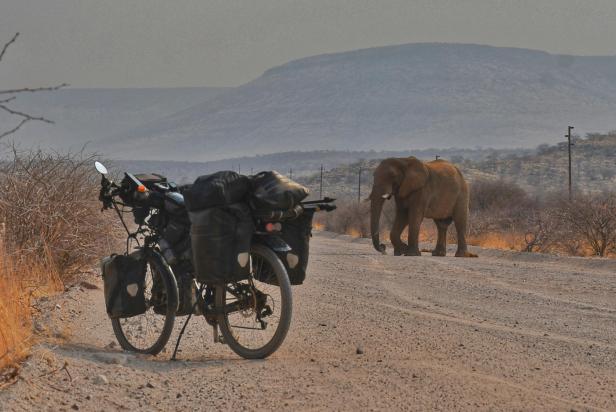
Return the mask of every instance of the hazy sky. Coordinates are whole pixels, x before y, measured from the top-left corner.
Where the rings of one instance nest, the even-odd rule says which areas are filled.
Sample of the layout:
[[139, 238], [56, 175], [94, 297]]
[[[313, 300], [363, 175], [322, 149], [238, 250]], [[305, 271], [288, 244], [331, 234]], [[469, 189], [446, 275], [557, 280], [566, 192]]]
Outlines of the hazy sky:
[[415, 42], [446, 42], [475, 43], [540, 49], [556, 53], [616, 55], [616, 0], [274, 0], [0, 0], [0, 43], [8, 40], [16, 30], [23, 34], [0, 65], [0, 89], [15, 86], [67, 82], [76, 87], [220, 86], [241, 84], [257, 77], [267, 68], [305, 56], [377, 46]]

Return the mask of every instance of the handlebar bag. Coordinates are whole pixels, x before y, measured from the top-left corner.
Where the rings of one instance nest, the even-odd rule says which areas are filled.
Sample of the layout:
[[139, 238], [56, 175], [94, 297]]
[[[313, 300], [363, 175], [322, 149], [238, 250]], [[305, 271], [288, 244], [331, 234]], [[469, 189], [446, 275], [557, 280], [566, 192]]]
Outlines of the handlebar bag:
[[252, 236], [255, 230], [250, 208], [244, 203], [237, 203], [226, 206], [216, 207], [189, 213], [191, 224], [190, 232], [194, 267], [197, 280], [203, 283], [216, 284], [227, 283], [246, 279], [251, 272], [250, 255], [250, 248]]
[[135, 178], [137, 178], [144, 186], [150, 190], [154, 190], [156, 184], [161, 184], [165, 186], [167, 185], [168, 181], [166, 177], [162, 175], [155, 173], [142, 173], [140, 174], [134, 174]]
[[140, 315], [146, 312], [145, 289], [146, 263], [142, 258], [141, 252], [136, 252], [129, 255], [112, 255], [104, 259], [101, 263], [102, 275], [104, 283], [104, 293], [107, 313], [110, 318], [126, 318]]
[[284, 210], [292, 209], [308, 196], [309, 192], [307, 188], [275, 171], [261, 172], [251, 178], [252, 193], [250, 202], [252, 207], [257, 210], [279, 209]]
[[250, 188], [250, 182], [247, 176], [241, 175], [232, 171], [221, 171], [210, 175], [200, 176], [191, 186], [184, 189], [183, 193], [187, 211], [195, 211], [222, 206], [229, 205], [243, 201], [247, 194]]
[[312, 236], [312, 222], [315, 210], [311, 209], [305, 209], [303, 213], [294, 219], [289, 220], [282, 222], [281, 238], [288, 244], [291, 249], [289, 252], [278, 252], [279, 257], [283, 263], [288, 273], [291, 285], [300, 285], [305, 281], [309, 255], [309, 243]]

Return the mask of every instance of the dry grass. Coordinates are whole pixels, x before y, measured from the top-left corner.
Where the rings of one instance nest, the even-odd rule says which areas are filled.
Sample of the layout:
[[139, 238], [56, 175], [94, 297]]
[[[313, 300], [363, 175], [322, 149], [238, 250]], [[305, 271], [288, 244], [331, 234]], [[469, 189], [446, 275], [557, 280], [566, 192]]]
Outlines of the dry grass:
[[510, 250], [520, 251], [524, 249], [526, 245], [523, 234], [512, 232], [493, 232], [489, 233], [484, 233], [468, 237], [467, 244], [491, 249]]
[[116, 245], [119, 228], [116, 221], [111, 221], [101, 213], [98, 199], [99, 177], [93, 166], [94, 158], [80, 153], [67, 155], [38, 151], [18, 152], [14, 149], [12, 160], [0, 163], [0, 239], [0, 354], [0, 380], [8, 374], [1, 369], [14, 366], [27, 355], [32, 342], [31, 300], [39, 296], [61, 290], [80, 273]]
[[40, 259], [26, 259], [16, 254], [9, 254], [2, 248], [0, 252], [0, 370], [9, 367], [15, 367], [20, 360], [27, 356], [33, 339], [31, 322], [32, 314], [31, 299], [61, 290], [62, 284], [58, 271], [49, 268], [53, 266]]

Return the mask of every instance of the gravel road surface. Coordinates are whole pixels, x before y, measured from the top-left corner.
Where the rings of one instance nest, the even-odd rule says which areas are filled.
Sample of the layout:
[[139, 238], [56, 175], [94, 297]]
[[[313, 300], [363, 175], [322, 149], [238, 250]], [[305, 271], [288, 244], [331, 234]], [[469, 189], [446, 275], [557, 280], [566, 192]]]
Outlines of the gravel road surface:
[[265, 361], [243, 361], [223, 345], [212, 343], [211, 330], [201, 318], [191, 321], [177, 362], [170, 362], [171, 341], [166, 352], [154, 358], [129, 354], [120, 351], [105, 313], [101, 290], [78, 285], [64, 294], [40, 303], [42, 314], [35, 326], [43, 341], [23, 367], [20, 381], [0, 393], [0, 410], [91, 410], [98, 411], [121, 410], [326, 410], [616, 410], [616, 260], [570, 258], [477, 249], [478, 259], [446, 257], [398, 257], [378, 255], [366, 241], [321, 232], [313, 237], [310, 270], [306, 285], [294, 288], [294, 316], [290, 333], [278, 352]]

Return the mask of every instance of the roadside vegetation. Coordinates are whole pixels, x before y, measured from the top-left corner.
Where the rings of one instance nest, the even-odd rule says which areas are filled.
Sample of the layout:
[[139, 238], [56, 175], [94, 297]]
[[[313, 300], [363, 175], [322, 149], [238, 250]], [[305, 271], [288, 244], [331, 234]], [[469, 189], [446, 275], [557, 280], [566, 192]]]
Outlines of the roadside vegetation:
[[[616, 194], [611, 192], [589, 193], [578, 193], [570, 201], [565, 193], [530, 194], [515, 183], [502, 180], [477, 180], [470, 184], [471, 197], [470, 210], [469, 244], [482, 247], [530, 252], [553, 253], [572, 256], [589, 256], [616, 257]], [[316, 225], [322, 229], [358, 237], [370, 237], [369, 226], [369, 201], [339, 201], [336, 212], [319, 216]], [[394, 213], [392, 201], [386, 203], [382, 218], [382, 238], [388, 239]], [[431, 220], [425, 219], [420, 236], [420, 241], [436, 243], [436, 228]], [[456, 243], [455, 230], [450, 230], [448, 242]]]
[[32, 302], [34, 298], [58, 292], [78, 280], [78, 274], [85, 268], [90, 268], [96, 260], [109, 251], [115, 239], [114, 232], [116, 225], [109, 225], [100, 215], [100, 205], [97, 200], [99, 183], [93, 165], [93, 157], [81, 154], [51, 154], [38, 151], [19, 152], [13, 149], [10, 160], [0, 163], [0, 221], [1, 225], [0, 268], [0, 370], [5, 369], [4, 375], [0, 374], [0, 379], [13, 377], [19, 361], [29, 354], [29, 348], [35, 339], [32, 330]]

